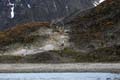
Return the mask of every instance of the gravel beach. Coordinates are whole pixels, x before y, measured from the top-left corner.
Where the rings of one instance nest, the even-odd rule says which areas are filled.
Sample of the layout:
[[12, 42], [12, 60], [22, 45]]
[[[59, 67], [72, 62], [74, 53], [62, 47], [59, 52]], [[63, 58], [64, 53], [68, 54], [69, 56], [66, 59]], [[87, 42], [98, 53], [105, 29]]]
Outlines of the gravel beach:
[[33, 72], [31, 73], [35, 72], [37, 73], [40, 72], [111, 72], [120, 73], [120, 63], [69, 63], [65, 64], [0, 64], [0, 73], [29, 73]]

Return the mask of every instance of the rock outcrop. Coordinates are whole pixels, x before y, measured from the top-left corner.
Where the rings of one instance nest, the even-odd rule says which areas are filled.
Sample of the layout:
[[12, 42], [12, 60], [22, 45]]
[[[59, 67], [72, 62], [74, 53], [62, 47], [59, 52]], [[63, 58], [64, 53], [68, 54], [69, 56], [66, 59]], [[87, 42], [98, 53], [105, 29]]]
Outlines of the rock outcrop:
[[94, 3], [99, 4], [101, 0], [0, 0], [0, 30], [3, 29], [4, 29], [17, 25], [15, 24], [19, 24], [34, 21], [34, 22], [39, 21], [53, 21], [58, 20], [68, 15], [77, 10], [84, 10], [88, 8], [94, 7]]
[[[77, 47], [80, 51], [80, 49], [84, 51], [88, 51], [88, 52], [92, 50], [94, 50], [100, 48], [106, 47], [110, 47], [114, 45], [120, 45], [120, 38], [119, 34], [120, 28], [120, 1], [118, 0], [112, 1], [114, 0], [106, 0], [106, 1], [99, 5], [95, 8], [83, 12], [78, 14], [74, 19], [68, 22], [68, 26], [72, 27], [71, 28], [71, 34], [70, 32], [71, 40], [75, 44], [74, 47]], [[84, 13], [84, 15], [80, 15], [82, 14]]]

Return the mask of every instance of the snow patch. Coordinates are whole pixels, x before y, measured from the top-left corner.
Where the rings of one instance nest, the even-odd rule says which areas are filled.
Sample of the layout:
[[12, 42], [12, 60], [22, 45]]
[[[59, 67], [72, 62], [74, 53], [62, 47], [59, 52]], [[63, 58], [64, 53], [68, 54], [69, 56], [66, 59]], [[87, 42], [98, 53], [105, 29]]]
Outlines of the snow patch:
[[[28, 48], [30, 49], [24, 48], [20, 48], [15, 51], [13, 51], [7, 52], [11, 55], [23, 55], [23, 56], [27, 55], [40, 53], [46, 51], [54, 50], [55, 46], [52, 44], [48, 44], [44, 46], [39, 48]], [[7, 54], [8, 53], [4, 54], [7, 55]]]
[[31, 5], [30, 4], [26, 5], [29, 7], [27, 8], [31, 8]]
[[12, 54], [19, 55], [25, 55], [33, 53], [33, 50], [21, 49], [17, 51]]
[[106, 0], [100, 0], [99, 3], [101, 3]]
[[93, 3], [95, 7], [96, 6], [97, 6], [101, 3], [105, 1], [106, 0], [98, 0], [100, 1], [96, 1]]
[[54, 45], [52, 44], [48, 44], [43, 47], [39, 49], [41, 49], [45, 51], [54, 50]]
[[14, 18], [14, 7], [12, 7], [11, 10], [11, 18]]
[[8, 5], [11, 7], [11, 14], [10, 18], [14, 18], [14, 8], [15, 4], [10, 2], [10, 0], [9, 1]]

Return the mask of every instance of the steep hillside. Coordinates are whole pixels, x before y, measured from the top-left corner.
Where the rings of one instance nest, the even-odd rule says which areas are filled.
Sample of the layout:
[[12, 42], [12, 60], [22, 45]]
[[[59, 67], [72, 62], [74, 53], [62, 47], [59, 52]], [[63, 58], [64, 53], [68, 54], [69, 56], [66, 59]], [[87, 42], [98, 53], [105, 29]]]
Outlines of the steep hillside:
[[81, 14], [77, 16], [67, 24], [71, 26], [71, 42], [72, 40], [74, 44], [73, 46], [80, 50], [86, 51], [89, 52], [89, 51], [104, 47], [109, 47], [115, 45], [119, 45], [120, 43], [120, 38], [119, 34], [120, 28], [120, 1], [118, 0], [106, 0], [106, 1], [99, 5], [95, 8], [89, 10], [89, 14], [87, 11], [84, 15], [81, 15]]
[[53, 50], [60, 50], [65, 48], [63, 47], [68, 47], [69, 45], [69, 38], [68, 33], [64, 32], [66, 31], [60, 27], [58, 27], [55, 25], [50, 25], [49, 23], [45, 22], [35, 22], [31, 23], [28, 23], [20, 25], [18, 25], [14, 27], [9, 29], [2, 32], [0, 32], [0, 55], [25, 55], [36, 54], [42, 52]]
[[101, 0], [0, 0], [0, 30], [5, 29], [9, 27], [15, 26], [17, 24], [22, 24], [27, 22], [36, 21], [49, 21], [56, 20], [60, 18], [62, 18], [70, 14], [76, 10], [84, 10], [88, 8], [94, 7], [94, 2], [96, 6], [97, 5], [99, 4]]
[[42, 27], [50, 27], [50, 24], [46, 22], [41, 23], [43, 22], [34, 22], [32, 23], [28, 23], [20, 25], [16, 25], [16, 26], [7, 30], [3, 31], [0, 32], [0, 46], [8, 45], [13, 43], [16, 42], [22, 42], [23, 41], [24, 43], [24, 39], [29, 36], [29, 33], [30, 35], [32, 31], [33, 32], [37, 30]]

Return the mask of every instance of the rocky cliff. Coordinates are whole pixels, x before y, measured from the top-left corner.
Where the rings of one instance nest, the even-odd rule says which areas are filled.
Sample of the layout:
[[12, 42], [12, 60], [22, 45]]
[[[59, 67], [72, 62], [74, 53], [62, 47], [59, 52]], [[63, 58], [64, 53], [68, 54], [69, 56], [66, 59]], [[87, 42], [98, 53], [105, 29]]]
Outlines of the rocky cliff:
[[53, 22], [57, 20], [61, 19], [66, 16], [77, 10], [85, 10], [85, 9], [93, 7], [99, 4], [100, 2], [101, 4], [101, 0], [0, 0], [0, 29], [5, 29], [9, 27], [16, 26], [14, 25], [28, 22], [43, 21], [53, 21]]
[[[71, 37], [71, 41], [73, 41], [74, 42], [76, 47], [79, 49], [83, 50], [84, 51], [94, 50], [100, 48], [106, 47], [110, 47], [114, 45], [120, 45], [120, 38], [119, 34], [120, 26], [120, 1], [118, 0], [113, 1], [111, 0], [106, 0], [106, 1], [99, 5], [95, 8], [89, 10], [79, 14], [72, 20], [68, 23], [71, 28], [71, 34], [70, 32]], [[80, 15], [82, 14], [84, 13], [84, 15]]]

